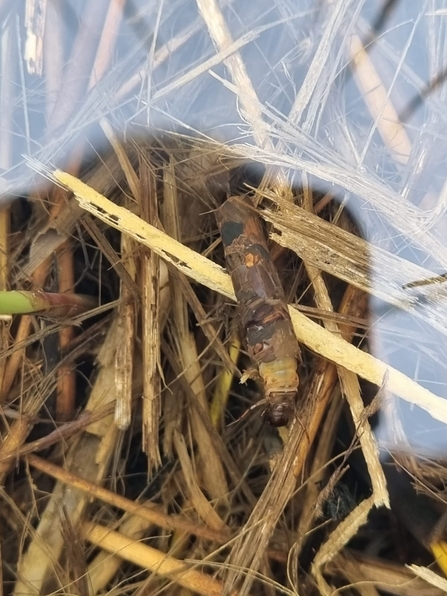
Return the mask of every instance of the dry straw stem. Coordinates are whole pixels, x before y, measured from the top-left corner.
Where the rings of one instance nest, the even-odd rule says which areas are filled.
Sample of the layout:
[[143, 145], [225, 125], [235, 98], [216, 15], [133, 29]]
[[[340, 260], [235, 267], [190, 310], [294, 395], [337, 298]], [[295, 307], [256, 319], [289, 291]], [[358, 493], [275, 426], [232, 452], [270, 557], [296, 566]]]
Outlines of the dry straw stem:
[[[239, 102], [243, 109], [243, 116], [250, 126], [255, 142], [259, 147], [275, 153], [275, 145], [267, 132], [268, 128], [264, 120], [262, 106], [240, 53], [236, 51], [224, 59], [224, 63], [229, 70]], [[200, 12], [205, 22], [211, 37], [218, 51], [218, 56], [223, 56], [229, 47], [233, 46], [233, 40], [217, 0], [196, 0]], [[290, 185], [284, 172], [280, 168], [272, 177], [271, 184], [285, 196], [290, 195]], [[266, 177], [270, 179], [271, 172], [267, 172]]]
[[373, 490], [374, 504], [378, 507], [383, 505], [390, 508], [390, 504], [386, 480], [381, 463], [380, 463], [378, 446], [370, 425], [365, 414], [358, 377], [353, 373], [342, 368], [339, 368], [339, 375], [342, 391], [346, 398], [350, 408], [357, 434], [367, 466]]
[[[333, 380], [329, 390], [330, 397], [326, 412], [316, 445], [308, 473], [309, 480], [303, 488], [304, 495], [301, 508], [301, 514], [296, 526], [296, 537], [293, 547], [293, 556], [298, 558], [309, 531], [315, 522], [315, 518], [321, 515], [322, 507], [325, 496], [333, 486], [340, 479], [341, 473], [338, 468], [331, 476], [322, 493], [321, 489], [327, 478], [327, 465], [331, 460], [331, 456], [336, 438], [334, 431], [337, 426], [344, 404], [339, 391], [333, 391], [338, 380], [337, 375], [323, 369], [322, 374], [329, 373]], [[292, 565], [291, 574], [296, 575], [298, 570]], [[332, 363], [326, 363], [334, 370]], [[299, 581], [296, 577], [295, 585]]]
[[35, 371], [29, 381], [27, 387], [22, 390], [21, 399], [22, 406], [20, 412], [20, 416], [9, 425], [0, 443], [0, 485], [4, 484], [6, 477], [17, 461], [20, 452], [34, 424], [36, 417], [41, 409], [42, 405], [55, 389], [55, 383], [54, 376], [43, 376], [40, 371]]
[[271, 192], [265, 195], [276, 202], [281, 210], [276, 212], [268, 210], [260, 212], [264, 219], [274, 225], [270, 236], [275, 242], [292, 250], [298, 255], [318, 268], [344, 281], [397, 307], [412, 313], [443, 333], [447, 335], [447, 327], [445, 313], [445, 302], [429, 288], [423, 296], [424, 300], [422, 309], [418, 296], [404, 286], [411, 281], [428, 279], [432, 276], [431, 272], [378, 247], [373, 247], [364, 240], [288, 202], [279, 200]]
[[361, 377], [381, 387], [386, 382], [386, 389], [405, 400], [424, 409], [434, 418], [447, 424], [447, 401], [429, 391], [399, 371], [387, 365], [380, 360], [360, 350], [351, 344], [329, 333], [289, 305], [289, 311], [295, 331], [299, 340], [306, 344], [309, 349], [357, 374]]
[[422, 567], [417, 565], [411, 565], [406, 566], [413, 571], [415, 575], [423, 579], [428, 583], [433, 586], [437, 588], [442, 589], [444, 594], [447, 593], [447, 580], [441, 577], [437, 574], [426, 567]]
[[[238, 486], [244, 497], [251, 506], [254, 506], [256, 500], [247, 483], [243, 478], [241, 479], [240, 471], [228, 452], [227, 447], [219, 433], [215, 429], [211, 422], [208, 412], [205, 412], [199, 403], [191, 388], [184, 377], [184, 372], [174, 354], [167, 341], [162, 341], [163, 351], [179, 382], [179, 386], [181, 389], [178, 393], [186, 396], [193, 409], [197, 410], [206, 429], [213, 441], [214, 447], [227, 472], [230, 476], [233, 484]], [[165, 431], [164, 439], [167, 447], [168, 453], [172, 453], [171, 441], [167, 442], [166, 439], [167, 432]], [[177, 425], [171, 424], [170, 432], [173, 433]]]
[[[200, 76], [217, 66], [245, 46], [256, 40], [262, 32], [272, 27], [268, 25], [263, 27], [254, 28], [210, 58], [204, 61], [197, 66], [189, 69], [184, 75], [178, 76], [172, 81], [153, 93], [150, 100], [154, 103], [174, 91], [180, 89]], [[203, 30], [203, 20], [198, 17], [192, 24], [186, 27], [176, 36], [171, 38], [162, 46], [156, 50], [152, 58], [150, 67], [153, 72], [172, 56], [198, 32]], [[143, 83], [148, 76], [148, 68], [147, 64], [124, 82], [115, 95], [113, 101], [116, 105]], [[221, 0], [220, 6], [229, 5], [235, 0]]]
[[171, 515], [164, 512], [162, 508], [150, 503], [138, 503], [113, 492], [87, 479], [47, 461], [31, 453], [26, 458], [30, 465], [58, 480], [65, 485], [83, 492], [90, 498], [95, 498], [114, 507], [119, 508], [128, 513], [139, 517], [161, 528], [171, 531], [179, 531], [194, 535], [220, 544], [225, 542], [229, 539], [230, 535], [227, 529], [222, 527], [218, 530], [199, 524], [190, 521], [185, 517], [178, 515]]
[[[108, 592], [107, 585], [110, 584], [123, 565], [123, 560], [117, 555], [113, 555], [108, 552], [101, 550], [88, 565], [87, 573], [90, 594], [104, 594]], [[130, 516], [126, 514], [113, 527], [122, 534], [136, 541], [140, 541], [144, 536], [150, 535], [152, 525], [149, 521], [137, 516]]]
[[[379, 460], [379, 452], [377, 444], [369, 423], [364, 414], [364, 409], [358, 379], [354, 373], [339, 366], [338, 373], [342, 390], [348, 402], [371, 480], [375, 504], [378, 508], [382, 505], [390, 507], [384, 472]], [[327, 287], [320, 270], [305, 260], [304, 262], [310, 280], [314, 289], [316, 305], [324, 312], [333, 312], [332, 302]], [[308, 211], [312, 210], [313, 201], [311, 191], [307, 183], [307, 176], [303, 173], [303, 179], [305, 183], [304, 204]], [[327, 330], [341, 337], [339, 326], [334, 321], [323, 319], [323, 324]]]
[[155, 91], [151, 98], [153, 104], [167, 95], [178, 89], [180, 89], [212, 68], [219, 65], [228, 57], [230, 57], [241, 48], [247, 44], [255, 40], [263, 29], [258, 29], [247, 33], [246, 35], [227, 46], [223, 51], [200, 64], [196, 67], [191, 69], [184, 75], [178, 77], [173, 82], [166, 85], [158, 91]]
[[176, 326], [179, 357], [185, 380], [191, 388], [194, 398], [200, 406], [200, 414], [194, 407], [190, 411], [190, 419], [194, 438], [198, 448], [198, 460], [197, 465], [201, 472], [202, 482], [213, 499], [225, 500], [229, 491], [225, 475], [223, 463], [220, 457], [213, 440], [201, 416], [206, 416], [210, 423], [206, 393], [206, 389], [202, 373], [199, 355], [193, 334], [186, 329], [181, 330]]
[[124, 147], [107, 119], [103, 118], [100, 122], [101, 127], [111, 145], [120, 165], [135, 201], [141, 206], [141, 202], [140, 181], [136, 172], [132, 165], [128, 155]]
[[6, 434], [3, 438], [0, 448], [0, 484], [3, 485], [7, 476], [16, 463], [17, 454], [25, 441], [32, 427], [31, 419], [38, 414], [41, 404], [40, 399], [34, 399], [33, 401], [27, 400], [21, 414], [20, 418], [13, 423], [9, 428]]
[[[197, 18], [194, 23], [185, 29], [178, 35], [172, 38], [165, 44], [155, 52], [152, 61], [152, 70], [154, 71], [165, 61], [169, 58], [196, 33], [201, 29], [202, 25]], [[147, 64], [138, 71], [127, 79], [114, 96], [114, 103], [118, 104], [122, 100], [138, 86], [140, 86], [147, 76], [148, 67]]]
[[[44, 221], [36, 230], [30, 249], [29, 260], [17, 274], [16, 281], [18, 285], [25, 284], [38, 268], [58, 250], [66, 241], [71, 239], [74, 231], [79, 224], [83, 212], [74, 198], [67, 198], [56, 215], [48, 221]], [[115, 184], [119, 187], [123, 184], [124, 180], [123, 170], [114, 153], [101, 161], [101, 166], [95, 169], [92, 174], [86, 176], [85, 182], [100, 193], [107, 194], [113, 190]], [[115, 267], [119, 276], [126, 281], [127, 285], [132, 286], [131, 280], [121, 264], [117, 255], [97, 229], [93, 230], [88, 230], [99, 245], [102, 252]], [[81, 219], [83, 225], [95, 223], [93, 218], [85, 217]], [[137, 291], [135, 287], [135, 294], [137, 297]]]
[[[59, 560], [65, 541], [60, 525], [54, 522], [60, 518], [60, 512], [64, 510], [73, 527], [77, 526], [89, 501], [89, 497], [83, 491], [70, 489], [62, 482], [58, 482], [54, 488], [48, 503], [36, 529], [32, 530], [31, 541], [26, 551], [20, 555], [17, 575], [20, 579], [15, 583], [14, 596], [29, 593], [30, 584], [38, 594], [46, 578], [53, 572], [55, 562]], [[113, 409], [109, 415], [89, 425], [87, 431], [72, 443], [66, 455], [66, 467], [73, 471], [81, 470], [85, 479], [93, 483], [98, 483], [103, 479], [115, 449], [119, 431], [113, 421]], [[116, 398], [114, 378], [114, 359], [119, 338], [118, 327], [116, 321], [111, 326], [98, 356], [99, 371], [88, 401], [87, 410], [93, 413], [107, 404], [114, 402]], [[39, 410], [42, 403], [39, 399]]]
[[[161, 298], [161, 273], [167, 267], [154, 252], [141, 247], [141, 295], [142, 327], [145, 331], [142, 336], [143, 382], [143, 450], [148, 456], [148, 473], [161, 465], [161, 457], [159, 447], [159, 421], [161, 409], [160, 355], [161, 351], [160, 343], [161, 327], [162, 323], [160, 314]], [[144, 219], [155, 224], [158, 219], [157, 193], [155, 175], [146, 162], [140, 159], [140, 186], [138, 195], [140, 200], [140, 213]]]
[[[341, 27], [353, 5], [358, 4], [356, 0], [342, 0], [331, 4], [332, 11], [328, 19], [314, 56], [298, 92], [288, 116], [288, 122], [294, 124], [300, 123], [306, 109], [309, 107], [309, 112], [304, 123], [302, 125], [302, 129], [307, 132], [313, 124], [316, 110], [322, 103], [314, 95], [318, 83], [324, 75], [325, 68], [333, 50], [334, 44], [338, 42]], [[282, 145], [281, 140], [275, 150], [280, 150]]]
[[213, 426], [218, 427], [220, 421], [224, 419], [224, 414], [229, 397], [231, 387], [234, 377], [234, 368], [236, 368], [241, 348], [241, 341], [236, 331], [234, 331], [229, 339], [229, 357], [230, 361], [233, 365], [233, 368], [225, 367], [218, 376], [210, 408], [210, 415]]
[[[376, 128], [396, 161], [406, 165], [411, 152], [411, 144], [407, 134], [399, 119], [398, 115], [382, 83], [381, 79], [361, 41], [357, 35], [352, 35], [349, 50], [352, 62], [352, 68], [356, 82], [362, 92], [362, 96], [374, 120], [374, 126], [370, 133], [370, 138]], [[368, 142], [364, 151], [368, 148]]]
[[127, 0], [110, 0], [110, 2], [104, 22], [104, 25], [101, 32], [101, 36], [96, 53], [95, 61], [92, 70], [89, 83], [89, 90], [94, 87], [105, 74], [114, 54], [114, 49], [123, 16], [123, 10]]
[[171, 269], [170, 274], [174, 276], [176, 284], [180, 286], [185, 297], [201, 329], [209, 342], [210, 348], [214, 350], [218, 358], [222, 363], [223, 367], [223, 371], [228, 372], [232, 379], [234, 374], [239, 377], [242, 375], [237, 367], [237, 357], [232, 352], [228, 353], [222, 341], [218, 335], [212, 323], [207, 320], [207, 314], [197, 295], [192, 287], [188, 278], [174, 269]]
[[[59, 170], [49, 174], [53, 181], [71, 190], [77, 198], [81, 207], [118, 230], [131, 236], [154, 251], [194, 280], [227, 297], [235, 300], [230, 278], [222, 268], [153, 227], [125, 209], [116, 205], [74, 177]], [[447, 402], [426, 389], [402, 373], [370, 355], [362, 351], [313, 322], [290, 305], [289, 310], [298, 340], [318, 354], [372, 382], [381, 387], [386, 375], [387, 381], [386, 386], [388, 390], [401, 398], [426, 410], [434, 418], [447, 424]], [[40, 165], [39, 169], [42, 173], [46, 169]]]
[[334, 592], [328, 585], [323, 577], [322, 572], [323, 567], [342, 549], [345, 544], [355, 536], [359, 529], [367, 520], [369, 512], [374, 506], [374, 496], [371, 496], [358, 505], [336, 528], [322, 546], [315, 556], [312, 566], [312, 575], [316, 578], [317, 584], [321, 592], [325, 596], [331, 596]]
[[[96, 2], [87, 4], [83, 12], [76, 38], [72, 46], [72, 51], [63, 75], [59, 80], [58, 98], [54, 105], [54, 109], [49, 120], [47, 132], [48, 139], [61, 126], [67, 123], [79, 101], [87, 90], [97, 52], [98, 45], [103, 31], [103, 26], [108, 5], [108, 0], [100, 0]], [[102, 66], [98, 65], [98, 73]], [[101, 63], [103, 60], [103, 54], [101, 54]]]
[[[202, 412], [208, 412], [205, 382], [194, 335], [190, 332], [189, 327], [187, 304], [181, 284], [174, 284], [172, 291], [173, 304], [172, 309], [175, 333], [176, 356], [184, 373], [184, 377], [198, 403], [200, 404]], [[194, 439], [197, 444], [200, 461], [199, 465], [203, 482], [213, 499], [223, 498], [229, 493], [222, 462], [205, 425], [196, 409], [192, 408], [190, 412], [190, 417]], [[180, 239], [180, 227], [178, 211], [177, 189], [174, 168], [172, 161], [164, 169], [164, 195], [165, 199], [164, 212], [165, 226], [174, 238]]]
[[[59, 170], [48, 174], [53, 181], [72, 191], [82, 209], [91, 213], [112, 227], [132, 237], [142, 244], [148, 247], [187, 276], [235, 301], [231, 280], [222, 267], [188, 248], [162, 231], [147, 223], [128, 210], [115, 204], [82, 182], [77, 178]], [[39, 171], [43, 172], [42, 166], [37, 165]]]
[[[9, 208], [1, 208], [0, 211], [0, 295], [8, 288], [9, 267], [8, 261], [9, 257], [9, 219], [10, 217]], [[9, 345], [9, 330], [11, 322], [3, 317], [0, 323], [0, 352], [3, 352], [7, 350]], [[0, 379], [4, 380], [7, 363], [6, 359], [0, 360]], [[2, 388], [2, 384], [0, 381], [0, 395]]]
[[[159, 449], [160, 381], [158, 371], [160, 356], [160, 271], [159, 258], [151, 251], [149, 255], [143, 248], [140, 255], [141, 285], [141, 308], [143, 328], [147, 330], [142, 339], [143, 369], [143, 449], [148, 457], [148, 472], [162, 464]], [[100, 124], [115, 153], [131, 192], [140, 209], [141, 216], [144, 220], [155, 222], [157, 217], [156, 198], [156, 189], [154, 175], [145, 161], [140, 158], [140, 179], [138, 176], [121, 142], [107, 119], [102, 119]], [[137, 269], [134, 252], [135, 243], [129, 239], [128, 265], [132, 286], [122, 283], [122, 298], [124, 302], [121, 308], [127, 313], [128, 323], [122, 327], [128, 344], [127, 359], [120, 358], [124, 364], [123, 373], [127, 370], [125, 387], [127, 388], [127, 398], [119, 400], [122, 406], [126, 405], [126, 419], [119, 422], [120, 428], [126, 428], [130, 423], [130, 405], [131, 401], [133, 348], [136, 319], [136, 305], [131, 296], [132, 288], [136, 287]], [[123, 341], [123, 348], [118, 348], [117, 359], [124, 348], [126, 341]]]
[[174, 444], [182, 471], [183, 478], [185, 482], [189, 496], [189, 500], [192, 504], [194, 509], [209, 527], [215, 530], [221, 531], [227, 528], [224, 522], [213, 508], [208, 500], [203, 493], [198, 483], [197, 471], [192, 462], [188, 452], [187, 446], [181, 434], [176, 431], [174, 433]]
[[[316, 113], [324, 98], [318, 95], [318, 84], [325, 75], [327, 64], [343, 23], [352, 6], [357, 4], [351, 0], [340, 0], [331, 6], [332, 11], [328, 19], [314, 56], [300, 87], [287, 118], [287, 125], [294, 128], [299, 124], [301, 130], [307, 134], [314, 124]], [[280, 135], [271, 154], [276, 155], [283, 152], [286, 144], [285, 139]], [[319, 88], [326, 91], [327, 85], [319, 84]], [[306, 120], [302, 121], [307, 109]]]
[[415, 578], [411, 570], [402, 566], [369, 556], [344, 548], [326, 567], [326, 571], [331, 574], [340, 574], [348, 579], [351, 584], [358, 583], [360, 588], [367, 582], [388, 593], [398, 596], [444, 596], [446, 591], [429, 585], [425, 580]]
[[[72, 419], [74, 414], [76, 394], [76, 376], [71, 363], [64, 363], [62, 360], [57, 372], [58, 381], [57, 386], [56, 415], [56, 420], [63, 421]], [[70, 245], [66, 245], [57, 256], [57, 265], [59, 273], [58, 286], [62, 296], [73, 292], [75, 287], [75, 280], [72, 249]], [[59, 346], [62, 353], [68, 349], [75, 336], [74, 327], [63, 325], [59, 332]]]
[[[15, 336], [14, 349], [8, 359], [5, 358], [6, 364], [2, 378], [2, 381], [0, 397], [0, 403], [2, 403], [8, 396], [18, 370], [21, 364], [23, 356], [25, 352], [26, 345], [26, 341], [29, 335], [31, 329], [32, 319], [30, 316], [22, 316]], [[7, 343], [4, 347], [6, 352]]]
[[[433, 257], [443, 268], [447, 270], [447, 249], [444, 242], [424, 228], [424, 223], [429, 217], [424, 211], [408, 201], [402, 201], [402, 196], [378, 180], [365, 173], [354, 171], [350, 165], [342, 161], [338, 155], [328, 150], [323, 150], [318, 147], [309, 149], [312, 158], [306, 158], [299, 155], [275, 154], [254, 146], [242, 144], [238, 146], [239, 155], [264, 164], [289, 169], [293, 171], [302, 170], [327, 184], [336, 186], [359, 197], [367, 209], [371, 211], [377, 210], [378, 214], [384, 217], [405, 238], [410, 238], [414, 244]], [[285, 127], [279, 131], [281, 135], [286, 140], [292, 143], [308, 143], [307, 137], [300, 138], [300, 132], [293, 129], [289, 130]], [[276, 194], [274, 200], [279, 200]]]
[[163, 579], [173, 581], [186, 588], [204, 596], [222, 596], [222, 583], [207, 575], [195, 570], [179, 560], [169, 556], [162, 552], [105, 527], [89, 522], [84, 522], [82, 529], [83, 538], [95, 545], [134, 564], [149, 570]]
[[[262, 114], [258, 97], [239, 52], [236, 52], [224, 59], [225, 66], [227, 66], [233, 81], [238, 91], [238, 97], [245, 112], [245, 115], [252, 129], [254, 138], [257, 144], [262, 147], [273, 149], [273, 145], [266, 133], [266, 129]], [[231, 35], [219, 6], [216, 0], [196, 0], [200, 12], [208, 28], [211, 37], [219, 52], [224, 52], [227, 48], [232, 46], [233, 42]]]
[[[136, 302], [129, 288], [121, 282], [121, 300], [119, 304], [117, 316], [120, 338], [115, 356], [115, 379], [117, 399], [115, 413], [115, 422], [120, 430], [125, 430], [129, 427], [131, 420], [134, 352], [136, 315]], [[121, 259], [133, 281], [136, 279], [135, 242], [124, 234], [121, 238]]]

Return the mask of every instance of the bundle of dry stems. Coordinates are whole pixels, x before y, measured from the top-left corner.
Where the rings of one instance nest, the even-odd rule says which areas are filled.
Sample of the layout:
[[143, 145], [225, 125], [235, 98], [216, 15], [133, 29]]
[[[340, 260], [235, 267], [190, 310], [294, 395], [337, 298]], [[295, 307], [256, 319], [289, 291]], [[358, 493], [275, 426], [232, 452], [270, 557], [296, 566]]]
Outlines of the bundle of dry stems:
[[[88, 296], [83, 313], [74, 316], [6, 315], [0, 321], [1, 358], [0, 537], [3, 594], [283, 594], [438, 595], [447, 593], [443, 497], [447, 471], [443, 453], [417, 452], [400, 407], [414, 414], [420, 436], [442, 434], [447, 420], [445, 361], [447, 328], [442, 285], [418, 285], [446, 271], [447, 251], [444, 241], [445, 173], [438, 167], [447, 137], [444, 85], [447, 4], [433, 0], [410, 6], [403, 1], [293, 0], [180, 0], [147, 3], [140, 0], [57, 1], [53, 0], [2, 1], [0, 127], [1, 133], [0, 290], [35, 290]], [[267, 426], [260, 407], [246, 411], [262, 398], [262, 388], [248, 358], [213, 211], [231, 194], [248, 194], [263, 220], [303, 356], [294, 421], [280, 432]], [[386, 328], [386, 340], [373, 338], [383, 308], [410, 316], [412, 326]], [[383, 440], [373, 432], [378, 415], [391, 429]], [[252, 379], [238, 382], [247, 368]]]

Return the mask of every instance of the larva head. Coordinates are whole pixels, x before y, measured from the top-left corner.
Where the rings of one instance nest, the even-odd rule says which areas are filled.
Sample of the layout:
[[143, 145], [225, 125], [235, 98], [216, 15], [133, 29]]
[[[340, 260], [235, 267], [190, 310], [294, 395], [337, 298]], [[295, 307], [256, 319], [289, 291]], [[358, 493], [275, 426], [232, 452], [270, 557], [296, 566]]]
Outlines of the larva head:
[[294, 415], [294, 410], [293, 406], [289, 403], [284, 402], [282, 403], [270, 404], [266, 411], [267, 420], [271, 426], [278, 428], [278, 427], [287, 426], [291, 421]]

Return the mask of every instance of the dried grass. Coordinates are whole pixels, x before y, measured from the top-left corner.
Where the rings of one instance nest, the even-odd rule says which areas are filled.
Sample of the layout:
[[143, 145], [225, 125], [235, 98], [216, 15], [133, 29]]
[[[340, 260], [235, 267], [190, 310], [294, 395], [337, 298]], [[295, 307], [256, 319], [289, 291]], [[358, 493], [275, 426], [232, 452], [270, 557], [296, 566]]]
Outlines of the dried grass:
[[[254, 3], [230, 0], [155, 2], [104, 0], [92, 3], [26, 2], [26, 19], [16, 2], [0, 0], [2, 20], [0, 119], [0, 189], [5, 198], [0, 214], [0, 290], [40, 288], [93, 294], [99, 307], [73, 320], [42, 321], [30, 316], [0, 319], [1, 484], [2, 594], [301, 594], [391, 594], [435, 596], [444, 593], [447, 564], [444, 517], [447, 323], [443, 284], [421, 285], [420, 280], [442, 281], [447, 265], [445, 210], [447, 185], [441, 164], [446, 145], [445, 92], [439, 74], [445, 72], [445, 9], [438, 3], [323, 1]], [[297, 338], [305, 349], [296, 420], [279, 433], [267, 427], [259, 409], [243, 414], [261, 398], [258, 383], [238, 384], [242, 371], [250, 367], [240, 336], [231, 280], [226, 272], [213, 212], [229, 193], [250, 192], [269, 233], [274, 258], [283, 281]]]

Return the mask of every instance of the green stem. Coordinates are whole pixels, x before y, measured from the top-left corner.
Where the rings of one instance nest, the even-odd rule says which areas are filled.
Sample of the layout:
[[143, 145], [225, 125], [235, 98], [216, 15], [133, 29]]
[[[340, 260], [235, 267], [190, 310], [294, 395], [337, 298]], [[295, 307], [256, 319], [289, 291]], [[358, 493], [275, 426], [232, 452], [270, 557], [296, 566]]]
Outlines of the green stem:
[[41, 313], [53, 317], [73, 317], [97, 306], [97, 301], [92, 297], [78, 294], [64, 293], [66, 294], [44, 292], [40, 290], [35, 291], [0, 291], [0, 314], [5, 315], [34, 313], [36, 314]]

